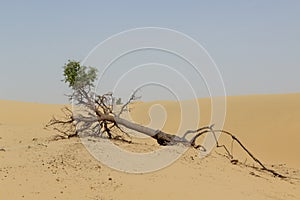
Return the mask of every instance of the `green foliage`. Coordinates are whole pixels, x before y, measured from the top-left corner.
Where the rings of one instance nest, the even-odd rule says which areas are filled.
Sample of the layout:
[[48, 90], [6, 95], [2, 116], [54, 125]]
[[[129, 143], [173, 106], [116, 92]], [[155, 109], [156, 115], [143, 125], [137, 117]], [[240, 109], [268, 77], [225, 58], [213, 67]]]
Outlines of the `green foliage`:
[[78, 72], [80, 69], [80, 63], [76, 61], [74, 61], [68, 60], [68, 63], [64, 65], [64, 74], [65, 80], [64, 78], [65, 83], [69, 83], [69, 87], [73, 87], [75, 84], [76, 78], [78, 74]]
[[69, 84], [69, 88], [70, 87], [74, 89], [78, 89], [86, 87], [92, 87], [95, 85], [93, 84], [97, 77], [97, 69], [96, 69], [92, 67], [81, 66], [80, 63], [80, 62], [68, 60], [68, 63], [64, 65], [64, 82]]
[[121, 99], [122, 98], [118, 98], [116, 102], [116, 105], [121, 105], [122, 104]]

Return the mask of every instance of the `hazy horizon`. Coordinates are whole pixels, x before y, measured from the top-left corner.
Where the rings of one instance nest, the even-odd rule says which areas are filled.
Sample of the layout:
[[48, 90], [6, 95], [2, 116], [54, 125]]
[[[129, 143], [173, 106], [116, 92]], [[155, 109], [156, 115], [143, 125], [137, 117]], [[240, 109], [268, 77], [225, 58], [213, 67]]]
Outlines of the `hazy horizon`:
[[[293, 93], [283, 93], [265, 94], [252, 94], [234, 95], [228, 95], [225, 97], [229, 98], [234, 97], [232, 98], [238, 97], [236, 98], [251, 97], [260, 97], [275, 96], [287, 96], [300, 94], [300, 92], [297, 92]], [[66, 100], [66, 102], [58, 103], [52, 103], [32, 101], [25, 101], [14, 99], [0, 99], [0, 101], [14, 102], [27, 103], [39, 104], [50, 105], [66, 105], [71, 104], [70, 102]], [[140, 100], [138, 99], [133, 102], [155, 103], [156, 102], [176, 102], [176, 100], [170, 99], [166, 99], [148, 100]], [[192, 101], [196, 99], [194, 99], [182, 99], [184, 100], [180, 100], [180, 102], [188, 101]], [[211, 97], [201, 97], [197, 98], [197, 99], [201, 100], [208, 99]], [[122, 99], [122, 103], [126, 103], [126, 99]], [[217, 95], [216, 97], [218, 97]]]

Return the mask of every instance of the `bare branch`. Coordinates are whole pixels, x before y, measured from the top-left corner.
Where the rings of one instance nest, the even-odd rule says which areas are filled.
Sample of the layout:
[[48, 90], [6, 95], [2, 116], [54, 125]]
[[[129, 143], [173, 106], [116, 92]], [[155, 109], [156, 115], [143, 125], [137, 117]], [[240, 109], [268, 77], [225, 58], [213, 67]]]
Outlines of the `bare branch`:
[[187, 130], [183, 136], [183, 138], [187, 138], [186, 137], [188, 134], [197, 133], [205, 129], [211, 129], [209, 128], [214, 125], [212, 125], [210, 126], [206, 126], [195, 130]]
[[121, 108], [117, 116], [118, 117], [125, 111], [127, 107], [131, 102], [140, 98], [141, 97], [137, 97], [136, 94], [139, 90], [140, 89], [138, 89], [134, 91], [128, 100]]
[[235, 140], [250, 157], [262, 167], [262, 171], [263, 170], [267, 171], [273, 174], [274, 176], [282, 178], [286, 178], [286, 176], [284, 176], [278, 173], [273, 170], [268, 168], [258, 159], [244, 146], [238, 138], [231, 133], [227, 131], [221, 130], [215, 130], [215, 132], [220, 132], [225, 134], [231, 136], [233, 140]]
[[46, 126], [46, 128], [51, 127], [53, 127], [53, 129], [61, 133], [68, 138], [73, 135], [76, 134], [76, 129], [74, 123], [74, 119], [72, 113], [72, 112], [69, 108], [65, 107], [62, 110], [62, 111], [64, 114], [65, 115], [63, 119], [60, 120], [53, 117]]

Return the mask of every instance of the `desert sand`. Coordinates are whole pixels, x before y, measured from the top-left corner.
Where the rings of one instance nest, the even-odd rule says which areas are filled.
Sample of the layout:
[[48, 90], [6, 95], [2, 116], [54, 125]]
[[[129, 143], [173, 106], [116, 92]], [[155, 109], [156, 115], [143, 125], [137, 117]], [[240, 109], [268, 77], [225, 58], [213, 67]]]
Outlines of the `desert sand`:
[[[300, 199], [300, 193], [300, 94], [284, 94], [282, 95], [259, 95], [228, 97], [226, 119], [224, 129], [233, 132], [248, 148], [251, 152], [268, 166], [291, 178], [284, 180], [244, 165], [234, 165], [225, 157], [223, 149], [214, 149], [205, 159], [200, 159], [196, 150], [190, 149], [173, 164], [163, 169], [154, 172], [141, 174], [130, 174], [114, 170], [96, 160], [81, 143], [80, 138], [74, 138], [56, 141], [50, 140], [58, 132], [44, 127], [53, 115], [61, 115], [60, 110], [64, 105], [51, 105], [0, 100], [0, 199], [162, 199], [295, 199]], [[167, 119], [162, 129], [171, 133], [176, 132], [180, 118], [180, 110], [177, 102], [167, 101], [159, 101], [144, 103], [140, 102], [132, 105], [130, 115], [133, 120], [142, 124], [151, 124], [151, 117], [148, 113], [151, 106], [159, 104], [165, 108]], [[132, 144], [117, 142], [120, 147], [129, 148], [137, 152], [160, 147], [151, 139], [142, 140], [132, 138], [136, 142]], [[210, 99], [199, 99], [201, 114], [200, 126], [210, 124]], [[238, 147], [234, 147], [234, 154], [237, 158], [250, 166], [254, 163]], [[229, 145], [231, 141], [222, 136], [220, 141]], [[183, 104], [189, 105], [189, 101], [184, 101]]]

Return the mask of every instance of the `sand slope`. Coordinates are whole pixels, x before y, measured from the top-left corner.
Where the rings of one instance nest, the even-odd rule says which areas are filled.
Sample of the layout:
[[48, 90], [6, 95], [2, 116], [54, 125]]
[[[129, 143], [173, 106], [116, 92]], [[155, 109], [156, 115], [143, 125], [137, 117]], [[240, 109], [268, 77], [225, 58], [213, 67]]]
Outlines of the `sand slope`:
[[[48, 105], [0, 100], [0, 149], [4, 147], [5, 151], [0, 151], [0, 199], [188, 199], [294, 199], [299, 199], [300, 193], [300, 164], [299, 160], [300, 146], [300, 122], [300, 94], [289, 94], [285, 95], [264, 95], [233, 97], [228, 97], [228, 107], [225, 128], [235, 133], [253, 153], [271, 167], [271, 165], [280, 172], [297, 179], [282, 180], [248, 167], [233, 165], [223, 155], [224, 151], [220, 150], [213, 151], [206, 159], [198, 159], [198, 152], [192, 149], [187, 152], [171, 166], [155, 172], [146, 174], [128, 174], [113, 170], [95, 160], [87, 151], [78, 138], [68, 140], [52, 141], [48, 140], [56, 133], [50, 130], [45, 130], [44, 126], [52, 115], [58, 114], [62, 105]], [[157, 103], [164, 105], [168, 118], [163, 129], [170, 132], [176, 132], [180, 114], [177, 102], [161, 101], [162, 102], [142, 103], [135, 104], [131, 114], [132, 120], [145, 124], [150, 122], [150, 116], [145, 114], [152, 105]], [[210, 103], [208, 99], [200, 99], [201, 117], [200, 126], [209, 123], [209, 117]], [[136, 140], [137, 144], [129, 144], [117, 143], [122, 147], [128, 147], [138, 152], [158, 146], [150, 141], [146, 143]], [[234, 151], [239, 160], [243, 160], [247, 157], [235, 146]], [[160, 126], [159, 121], [150, 126]], [[222, 138], [221, 142], [228, 142], [226, 138]], [[248, 157], [247, 163], [251, 163]], [[188, 105], [189, 101], [183, 102]]]
[[[300, 151], [300, 94], [287, 94], [285, 95], [260, 95], [229, 97], [227, 99], [227, 109], [224, 129], [232, 132], [238, 136], [252, 151], [262, 159], [270, 163], [287, 163], [291, 166], [300, 168], [300, 159], [298, 159]], [[155, 119], [156, 116], [162, 115], [162, 112], [166, 112], [167, 119], [163, 129], [168, 132], [174, 133], [178, 130], [181, 115], [179, 103], [168, 101], [158, 101], [149, 103], [137, 104], [135, 105], [131, 116], [133, 120], [139, 123], [152, 125], [153, 128], [159, 127], [160, 124], [151, 123], [151, 119]], [[211, 103], [209, 99], [199, 99], [200, 111], [201, 119], [200, 117], [199, 127], [215, 122], [210, 122], [210, 116]], [[193, 101], [184, 101], [181, 105], [183, 109], [187, 109], [189, 114], [193, 112], [193, 107], [189, 107]], [[152, 105], [162, 105], [165, 109], [162, 111]], [[149, 115], [145, 115], [149, 110]], [[187, 118], [188, 116], [183, 116]]]

